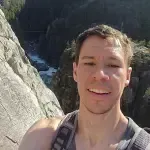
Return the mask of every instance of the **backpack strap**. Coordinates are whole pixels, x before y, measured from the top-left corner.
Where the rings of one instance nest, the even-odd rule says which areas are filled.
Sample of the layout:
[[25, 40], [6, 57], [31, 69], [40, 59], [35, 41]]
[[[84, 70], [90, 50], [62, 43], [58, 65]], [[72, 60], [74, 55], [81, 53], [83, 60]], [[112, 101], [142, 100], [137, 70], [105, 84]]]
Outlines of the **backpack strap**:
[[73, 112], [66, 115], [66, 116], [61, 122], [58, 127], [57, 132], [57, 133], [54, 138], [51, 145], [51, 150], [67, 150], [75, 134], [75, 132], [77, 124], [77, 112], [79, 111], [75, 111]]
[[128, 150], [150, 150], [150, 134], [148, 134], [144, 129], [140, 129], [139, 127], [139, 129], [135, 134], [130, 143], [127, 149]]

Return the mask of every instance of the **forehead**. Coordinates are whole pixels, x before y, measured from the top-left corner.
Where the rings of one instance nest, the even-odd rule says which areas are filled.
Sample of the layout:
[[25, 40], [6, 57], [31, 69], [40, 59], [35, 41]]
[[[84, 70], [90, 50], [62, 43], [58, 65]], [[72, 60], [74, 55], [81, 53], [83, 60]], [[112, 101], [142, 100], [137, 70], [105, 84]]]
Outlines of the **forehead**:
[[87, 38], [83, 43], [81, 48], [80, 55], [90, 55], [100, 57], [105, 54], [106, 55], [111, 55], [111, 57], [114, 56], [123, 56], [124, 58], [124, 52], [123, 54], [122, 46], [119, 39], [114, 38], [110, 37], [109, 37], [105, 39], [102, 38], [97, 36], [91, 36]]

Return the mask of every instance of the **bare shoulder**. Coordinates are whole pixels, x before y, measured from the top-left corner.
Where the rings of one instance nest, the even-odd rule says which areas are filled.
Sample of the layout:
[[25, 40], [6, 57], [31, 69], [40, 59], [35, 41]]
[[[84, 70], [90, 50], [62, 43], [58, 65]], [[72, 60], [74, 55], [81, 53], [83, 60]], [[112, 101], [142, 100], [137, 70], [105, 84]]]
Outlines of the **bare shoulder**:
[[23, 138], [21, 143], [19, 147], [19, 150], [49, 150], [50, 148], [51, 141], [54, 134], [54, 130], [55, 132], [58, 126], [58, 125], [63, 117], [54, 117], [56, 118], [42, 119], [38, 121], [30, 127], [30, 128], [26, 133]]

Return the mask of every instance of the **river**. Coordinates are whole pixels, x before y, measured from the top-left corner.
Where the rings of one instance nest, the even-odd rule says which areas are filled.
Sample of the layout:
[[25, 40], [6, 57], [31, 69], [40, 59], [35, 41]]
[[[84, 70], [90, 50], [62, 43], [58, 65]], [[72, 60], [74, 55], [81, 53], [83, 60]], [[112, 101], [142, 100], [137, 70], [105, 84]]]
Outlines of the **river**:
[[50, 84], [53, 74], [56, 73], [57, 69], [54, 68], [48, 65], [44, 59], [40, 58], [39, 53], [38, 55], [36, 48], [37, 50], [37, 43], [34, 41], [25, 41], [24, 44], [26, 54], [30, 60], [31, 64], [37, 69], [42, 79], [47, 86], [50, 87]]

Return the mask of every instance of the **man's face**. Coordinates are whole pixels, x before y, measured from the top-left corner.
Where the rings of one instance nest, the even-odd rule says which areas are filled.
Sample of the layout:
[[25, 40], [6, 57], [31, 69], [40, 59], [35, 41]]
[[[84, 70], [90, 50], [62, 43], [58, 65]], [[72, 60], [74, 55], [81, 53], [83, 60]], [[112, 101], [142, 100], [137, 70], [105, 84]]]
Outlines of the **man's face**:
[[78, 90], [80, 98], [80, 108], [84, 107], [89, 111], [95, 114], [103, 114], [107, 112], [113, 108], [117, 105], [120, 105], [120, 100], [124, 87], [128, 85], [130, 80], [131, 68], [127, 68], [127, 62], [125, 58], [123, 50], [119, 40], [112, 38], [103, 39], [97, 36], [91, 36], [85, 40], [81, 48], [80, 53], [78, 64], [77, 65], [74, 61], [73, 68], [73, 73], [74, 79], [77, 83]]

